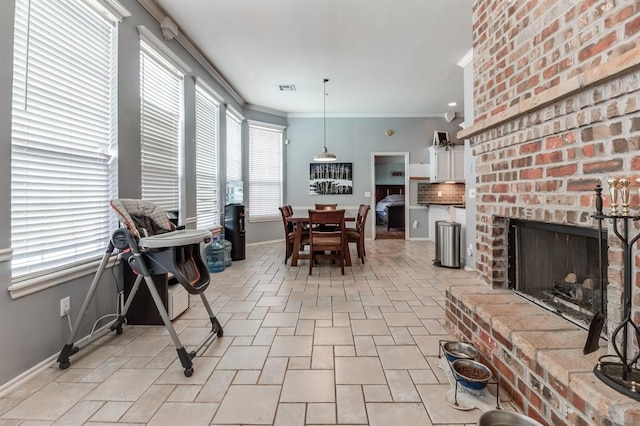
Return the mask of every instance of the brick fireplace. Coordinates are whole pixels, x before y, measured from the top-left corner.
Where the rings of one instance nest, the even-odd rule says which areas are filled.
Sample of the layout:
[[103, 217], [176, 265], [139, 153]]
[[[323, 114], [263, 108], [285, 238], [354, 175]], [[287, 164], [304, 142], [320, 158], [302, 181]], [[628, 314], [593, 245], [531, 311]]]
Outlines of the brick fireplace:
[[[596, 229], [598, 224], [590, 217], [594, 210], [594, 187], [601, 182], [606, 189], [607, 177], [628, 177], [632, 182], [631, 209], [637, 213], [639, 202], [635, 181], [640, 175], [640, 5], [638, 1], [499, 0], [477, 1], [473, 5], [474, 50], [473, 69], [474, 123], [457, 136], [469, 139], [476, 162], [477, 211], [476, 268], [486, 286], [501, 295], [505, 304], [516, 303], [503, 292], [508, 288], [508, 222], [513, 219]], [[449, 293], [449, 318], [459, 335], [478, 343], [485, 358], [492, 361], [500, 372], [510, 393], [532, 416], [552, 424], [637, 424], [640, 402], [624, 397], [618, 402], [616, 393], [595, 379], [591, 382], [588, 368], [574, 376], [570, 361], [564, 371], [543, 371], [535, 344], [535, 339], [521, 347], [508, 340], [513, 330], [493, 330], [494, 318], [477, 312], [478, 298], [466, 299], [463, 291], [458, 289]], [[622, 248], [609, 228], [607, 307], [609, 335], [622, 319]], [[629, 410], [614, 419], [607, 404], [598, 404], [599, 396], [604, 401], [615, 401]], [[576, 358], [573, 365], [592, 366], [596, 357], [582, 357], [580, 350], [565, 354]], [[587, 333], [549, 320], [550, 330], [569, 332], [578, 343], [575, 333]], [[640, 294], [632, 296], [634, 320], [640, 320]], [[540, 314], [525, 308], [523, 316]], [[636, 275], [634, 290], [640, 285], [640, 275]], [[609, 205], [609, 197], [605, 196], [605, 211]], [[519, 356], [524, 357], [522, 364], [514, 361]], [[640, 259], [635, 252], [636, 266], [640, 265]], [[500, 316], [507, 310], [495, 308]], [[584, 381], [581, 386], [571, 377]]]

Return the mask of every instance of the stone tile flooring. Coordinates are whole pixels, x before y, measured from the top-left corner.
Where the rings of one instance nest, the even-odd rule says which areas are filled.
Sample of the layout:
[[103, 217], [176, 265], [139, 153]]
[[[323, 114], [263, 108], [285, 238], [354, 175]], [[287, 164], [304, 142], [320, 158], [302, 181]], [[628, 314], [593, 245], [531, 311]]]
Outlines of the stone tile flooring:
[[[0, 425], [94, 424], [207, 425], [273, 424], [291, 426], [308, 424], [433, 425], [475, 425], [481, 410], [459, 411], [448, 406], [443, 399], [449, 387], [447, 375], [436, 366], [439, 340], [451, 339], [445, 327], [443, 281], [470, 275], [463, 271], [432, 267], [433, 243], [421, 241], [380, 240], [367, 242], [367, 264], [356, 263], [342, 276], [338, 267], [327, 264], [316, 266], [312, 277], [304, 260], [298, 268], [283, 264], [284, 244], [276, 243], [247, 247], [247, 260], [236, 262], [223, 273], [214, 274], [206, 295], [224, 328], [224, 337], [215, 341], [194, 362], [194, 376], [186, 378], [164, 326], [126, 326], [123, 335], [110, 334], [71, 358], [71, 367], [61, 372], [56, 363], [0, 397]], [[204, 308], [194, 296], [189, 310], [173, 323], [184, 345], [197, 345], [210, 327]]]

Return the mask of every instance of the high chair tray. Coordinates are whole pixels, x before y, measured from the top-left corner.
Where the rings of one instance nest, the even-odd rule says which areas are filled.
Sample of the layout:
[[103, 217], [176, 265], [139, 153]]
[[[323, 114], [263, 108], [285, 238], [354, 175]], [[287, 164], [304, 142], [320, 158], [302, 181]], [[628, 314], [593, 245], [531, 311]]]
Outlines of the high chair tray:
[[211, 233], [206, 230], [198, 230], [187, 229], [183, 230], [178, 230], [162, 234], [141, 238], [138, 244], [143, 248], [162, 248], [198, 244], [211, 238]]

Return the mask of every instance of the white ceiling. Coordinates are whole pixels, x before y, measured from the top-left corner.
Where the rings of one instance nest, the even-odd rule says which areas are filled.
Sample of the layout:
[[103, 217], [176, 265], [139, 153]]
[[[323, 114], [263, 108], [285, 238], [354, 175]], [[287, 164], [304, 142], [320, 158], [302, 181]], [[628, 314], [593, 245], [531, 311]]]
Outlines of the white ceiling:
[[[463, 108], [463, 70], [456, 65], [471, 48], [471, 16], [472, 0], [156, 0], [157, 4], [177, 23], [181, 30], [200, 50], [246, 103], [299, 116], [323, 114], [322, 79], [328, 77], [326, 109], [328, 116], [432, 116], [454, 111], [461, 115]], [[293, 92], [280, 92], [279, 84], [294, 84], [297, 90]], [[448, 107], [448, 102], [458, 102], [456, 107]]]

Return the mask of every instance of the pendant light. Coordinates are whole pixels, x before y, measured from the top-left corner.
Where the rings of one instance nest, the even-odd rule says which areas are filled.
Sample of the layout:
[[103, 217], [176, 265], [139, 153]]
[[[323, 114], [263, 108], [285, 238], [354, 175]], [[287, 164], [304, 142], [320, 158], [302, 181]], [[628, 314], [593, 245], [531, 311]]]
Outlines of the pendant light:
[[313, 161], [318, 162], [328, 162], [337, 161], [337, 158], [335, 154], [328, 152], [326, 144], [326, 99], [327, 95], [326, 90], [326, 84], [329, 80], [325, 78], [323, 81], [323, 151], [319, 154], [314, 157]]

